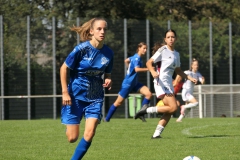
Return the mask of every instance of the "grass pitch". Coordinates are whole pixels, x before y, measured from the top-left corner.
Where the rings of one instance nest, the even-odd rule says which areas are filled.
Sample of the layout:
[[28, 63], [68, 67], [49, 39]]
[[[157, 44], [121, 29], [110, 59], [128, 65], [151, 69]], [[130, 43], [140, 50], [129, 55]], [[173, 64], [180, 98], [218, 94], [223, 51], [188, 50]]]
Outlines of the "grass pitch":
[[[90, 147], [83, 160], [170, 160], [180, 160], [189, 155], [194, 155], [199, 157], [203, 160], [240, 160], [240, 118], [205, 118], [201, 119], [195, 118], [185, 118], [182, 123], [176, 123], [173, 117], [163, 132], [161, 139], [150, 139], [156, 127], [158, 120], [157, 118], [150, 118], [145, 124], [139, 120], [127, 119], [112, 119], [110, 123], [102, 122], [98, 127], [96, 135]], [[72, 144], [68, 143], [65, 134], [65, 126], [60, 123], [60, 120], [8, 120], [4, 121], [0, 121], [0, 160], [69, 160], [73, 153], [78, 142]], [[84, 120], [81, 125], [80, 139], [84, 128]]]

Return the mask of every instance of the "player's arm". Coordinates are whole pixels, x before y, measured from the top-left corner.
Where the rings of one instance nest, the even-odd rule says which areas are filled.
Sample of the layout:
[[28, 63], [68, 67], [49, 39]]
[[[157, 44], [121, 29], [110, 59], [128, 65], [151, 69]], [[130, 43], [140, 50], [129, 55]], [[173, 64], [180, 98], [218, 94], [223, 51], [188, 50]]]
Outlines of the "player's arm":
[[205, 84], [205, 79], [202, 75], [201, 80], [201, 84]]
[[65, 105], [71, 105], [71, 99], [68, 92], [67, 83], [67, 72], [68, 68], [65, 62], [64, 62], [60, 69], [60, 76], [62, 91], [62, 104]]
[[146, 63], [146, 65], [148, 69], [151, 73], [153, 77], [154, 78], [158, 78], [159, 75], [158, 74], [154, 69], [154, 67], [152, 65], [154, 61], [154, 59], [150, 58]]
[[110, 90], [112, 86], [111, 74], [109, 73], [105, 73], [104, 76], [104, 82], [103, 87], [108, 88], [108, 90]]
[[148, 68], [145, 68], [135, 67], [135, 72], [144, 72], [148, 71]]
[[124, 62], [128, 69], [130, 63], [130, 59], [128, 58], [127, 57], [124, 61]]
[[175, 70], [176, 73], [182, 77], [182, 78], [187, 79], [191, 81], [196, 84], [197, 83], [197, 79], [194, 78], [189, 75], [185, 74], [181, 69], [180, 67], [176, 67]]

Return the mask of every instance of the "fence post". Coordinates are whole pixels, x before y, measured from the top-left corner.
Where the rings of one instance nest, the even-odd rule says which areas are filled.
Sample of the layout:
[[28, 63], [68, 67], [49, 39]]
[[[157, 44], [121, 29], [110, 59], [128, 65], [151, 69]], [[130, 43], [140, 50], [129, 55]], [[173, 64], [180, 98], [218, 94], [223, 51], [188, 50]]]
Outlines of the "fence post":
[[[53, 64], [53, 95], [56, 95], [56, 30], [55, 21], [55, 17], [52, 17], [52, 48]], [[53, 97], [53, 119], [56, 119], [56, 97]]]
[[[31, 64], [30, 58], [31, 60], [30, 56], [31, 58], [30, 49], [30, 16], [27, 16], [27, 47], [26, 45], [27, 49], [27, 95], [30, 96], [31, 94], [31, 66], [30, 62]], [[28, 120], [31, 120], [31, 98], [27, 98], [28, 114]]]
[[191, 26], [191, 22], [190, 19], [188, 24], [189, 28], [189, 68], [191, 68], [192, 56], [192, 31]]
[[[150, 32], [149, 25], [149, 21], [147, 18], [146, 23], [146, 40], [147, 46], [150, 46]], [[150, 72], [145, 73], [147, 74], [147, 85], [150, 89], [151, 84], [150, 86], [150, 80], [151, 82], [150, 78], [151, 74], [150, 76]], [[150, 56], [150, 47], [148, 47], [147, 50], [146, 59], [146, 63], [147, 61], [150, 57], [149, 54]], [[150, 118], [150, 114], [146, 115], [149, 117], [147, 118]]]
[[230, 89], [230, 117], [233, 117], [233, 97], [232, 90], [233, 92], [232, 84], [233, 80], [232, 79], [233, 75], [232, 77], [233, 73], [232, 66], [232, 25], [230, 21], [229, 24], [229, 76], [230, 86], [231, 84]]
[[198, 94], [199, 108], [199, 118], [203, 118], [203, 111], [202, 113], [203, 108], [202, 103], [202, 85], [198, 85]]
[[[1, 69], [1, 96], [4, 96], [4, 62], [3, 58], [4, 60], [3, 47], [3, 17], [4, 16], [0, 15], [0, 51], [1, 57], [0, 55], [1, 59], [0, 63]], [[1, 101], [1, 117], [0, 119], [4, 120], [5, 119], [4, 108], [4, 98], [2, 98]]]
[[[209, 54], [210, 59], [209, 57], [210, 65], [210, 84], [213, 85], [213, 57], [212, 59], [213, 54], [212, 39], [212, 23], [210, 20], [209, 25], [209, 36], [210, 34], [209, 41], [210, 45], [209, 46], [210, 56]], [[213, 106], [213, 94], [210, 95], [210, 103], [211, 113], [211, 117], [215, 116], [213, 114], [213, 109], [214, 111]], [[211, 92], [212, 94], [213, 88], [212, 90], [212, 85], [211, 87]]]
[[[127, 20], [125, 17], [123, 22], [124, 24], [124, 59], [128, 58], [127, 57]], [[125, 117], [127, 120], [128, 116], [128, 101], [129, 100], [125, 99]], [[126, 65], [124, 65], [124, 77], [126, 75], [127, 69]]]

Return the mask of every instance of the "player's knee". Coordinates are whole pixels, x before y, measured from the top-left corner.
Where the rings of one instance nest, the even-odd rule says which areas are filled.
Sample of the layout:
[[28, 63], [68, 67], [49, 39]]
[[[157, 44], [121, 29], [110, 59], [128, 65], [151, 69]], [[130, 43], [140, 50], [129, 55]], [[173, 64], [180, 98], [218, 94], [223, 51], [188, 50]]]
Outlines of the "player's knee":
[[87, 131], [85, 131], [84, 136], [85, 140], [90, 141], [91, 141], [95, 134], [95, 131], [91, 130]]
[[150, 99], [152, 97], [152, 93], [150, 92], [148, 92], [145, 96], [146, 99]]
[[74, 136], [68, 135], [67, 138], [68, 138], [68, 142], [73, 143], [77, 141], [78, 140], [78, 136]]
[[170, 106], [169, 112], [168, 113], [172, 114], [177, 111], [177, 105], [173, 105], [175, 106]]

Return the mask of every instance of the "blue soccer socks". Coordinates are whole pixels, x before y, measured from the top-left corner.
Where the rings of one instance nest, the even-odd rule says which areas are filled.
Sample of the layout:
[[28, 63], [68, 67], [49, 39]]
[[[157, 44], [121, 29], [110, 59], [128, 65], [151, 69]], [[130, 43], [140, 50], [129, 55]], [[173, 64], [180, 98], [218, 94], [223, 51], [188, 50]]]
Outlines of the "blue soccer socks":
[[87, 142], [84, 138], [82, 138], [75, 150], [75, 151], [71, 159], [72, 160], [81, 160], [83, 156], [84, 156], [91, 144], [91, 142]]
[[105, 121], [110, 121], [111, 118], [117, 109], [116, 105], [115, 107], [114, 105], [113, 103], [109, 109], [108, 113], [105, 119]]

